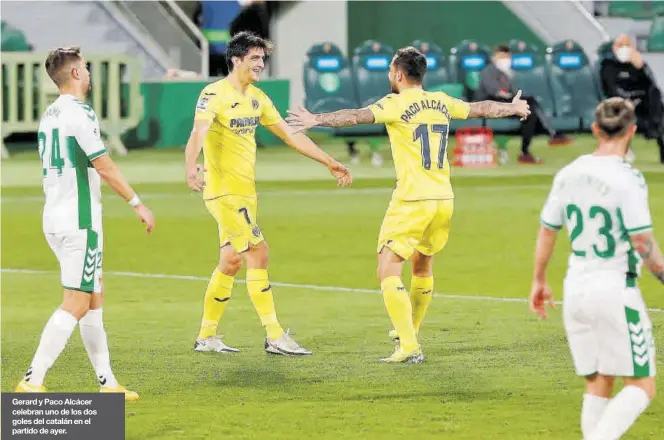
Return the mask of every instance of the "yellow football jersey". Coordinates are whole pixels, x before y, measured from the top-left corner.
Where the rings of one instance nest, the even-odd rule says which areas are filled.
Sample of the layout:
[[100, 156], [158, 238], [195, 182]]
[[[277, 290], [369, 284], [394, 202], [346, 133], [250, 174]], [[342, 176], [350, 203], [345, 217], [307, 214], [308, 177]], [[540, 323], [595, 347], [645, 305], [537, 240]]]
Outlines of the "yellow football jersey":
[[447, 156], [449, 126], [451, 119], [466, 119], [470, 111], [469, 104], [440, 92], [427, 92], [420, 88], [409, 88], [398, 94], [390, 94], [369, 107], [373, 114], [377, 123], [385, 123], [390, 141], [393, 159], [397, 176], [397, 186], [393, 195], [395, 199], [407, 201], [442, 199], [450, 199], [454, 197], [450, 180], [450, 167]]
[[266, 126], [278, 123], [282, 118], [267, 95], [255, 86], [250, 85], [244, 94], [233, 87], [228, 80], [224, 79], [207, 85], [201, 93], [196, 107], [195, 120], [213, 120], [204, 142], [204, 151], [205, 180], [204, 199], [208, 200], [226, 195], [256, 196], [255, 182], [256, 143], [255, 134], [259, 124]]

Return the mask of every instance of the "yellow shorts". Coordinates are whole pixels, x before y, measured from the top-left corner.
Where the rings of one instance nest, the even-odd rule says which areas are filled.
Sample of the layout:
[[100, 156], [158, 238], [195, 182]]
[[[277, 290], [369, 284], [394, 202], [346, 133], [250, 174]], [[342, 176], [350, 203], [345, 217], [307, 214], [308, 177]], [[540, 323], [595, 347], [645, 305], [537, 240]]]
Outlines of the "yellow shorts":
[[434, 200], [408, 201], [392, 200], [389, 205], [380, 229], [377, 252], [380, 253], [383, 247], [388, 247], [396, 254], [405, 259], [409, 259], [415, 250], [427, 256], [431, 256], [441, 251], [445, 246], [448, 240], [454, 204], [453, 198], [445, 200]]
[[257, 198], [232, 195], [228, 195], [210, 200], [206, 200], [205, 204], [208, 210], [218, 223], [220, 246], [224, 246], [229, 244], [238, 252], [244, 252], [251, 246], [255, 246], [264, 240], [262, 233], [257, 224]]

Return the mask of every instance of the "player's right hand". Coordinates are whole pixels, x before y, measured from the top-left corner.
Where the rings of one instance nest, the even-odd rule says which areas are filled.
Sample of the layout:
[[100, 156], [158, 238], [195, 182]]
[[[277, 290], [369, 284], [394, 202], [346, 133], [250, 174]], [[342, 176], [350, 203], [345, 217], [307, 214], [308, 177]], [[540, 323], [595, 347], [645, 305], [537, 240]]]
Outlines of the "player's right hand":
[[548, 316], [546, 309], [547, 306], [554, 309], [555, 305], [552, 296], [552, 292], [550, 286], [544, 282], [534, 281], [531, 291], [530, 298], [530, 309], [541, 318], [545, 320]]
[[335, 160], [333, 160], [328, 166], [330, 173], [337, 179], [339, 187], [345, 187], [349, 186], [352, 182], [352, 176], [349, 169], [342, 164]]
[[155, 223], [154, 217], [152, 213], [149, 208], [148, 208], [143, 204], [139, 204], [134, 208], [137, 216], [138, 216], [142, 223], [146, 225], [146, 232], [149, 234], [154, 229]]
[[187, 168], [186, 173], [187, 183], [190, 188], [194, 191], [199, 192], [203, 190], [205, 185], [204, 179], [201, 174], [201, 171], [205, 171], [201, 165], [197, 164], [195, 167], [191, 167]]
[[513, 104], [515, 114], [520, 117], [522, 121], [526, 119], [530, 114], [530, 109], [528, 104], [526, 100], [521, 99], [521, 92], [523, 91], [519, 90], [514, 97], [512, 101], [512, 106]]

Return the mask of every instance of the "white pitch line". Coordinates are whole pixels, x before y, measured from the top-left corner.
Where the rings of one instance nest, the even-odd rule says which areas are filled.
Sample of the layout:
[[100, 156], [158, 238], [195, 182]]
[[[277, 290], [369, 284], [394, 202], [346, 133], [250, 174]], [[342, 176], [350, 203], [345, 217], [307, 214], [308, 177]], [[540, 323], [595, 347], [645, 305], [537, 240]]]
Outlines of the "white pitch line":
[[[393, 192], [394, 188], [382, 187], [384, 188], [349, 188], [341, 189], [337, 188], [308, 190], [306, 189], [293, 189], [258, 191], [258, 197], [281, 196], [309, 196], [332, 195], [346, 195], [385, 194]], [[486, 192], [507, 191], [536, 190], [546, 190], [551, 188], [550, 184], [520, 184], [514, 185], [476, 186], [472, 187], [466, 186], [459, 186], [454, 189], [460, 192], [467, 190]], [[174, 199], [183, 198], [202, 199], [201, 194], [191, 193], [145, 193], [141, 194], [141, 199]], [[0, 197], [0, 202], [5, 203], [9, 203], [44, 202], [44, 196], [4, 196]], [[662, 185], [662, 183], [655, 182], [648, 185], [654, 187]]]
[[[272, 282], [269, 284], [279, 287], [324, 291], [330, 291], [354, 293], [377, 294], [381, 294], [380, 290], [375, 289], [355, 288], [336, 286], [326, 286], [307, 284]], [[208, 281], [210, 277], [205, 277], [189, 275], [161, 274], [117, 271], [104, 271], [104, 273], [114, 276], [125, 277], [184, 280], [195, 281]], [[529, 301], [525, 298], [519, 298], [480, 296], [434, 293], [434, 297], [449, 299], [484, 301], [494, 302], [525, 303]], [[2, 268], [0, 272], [5, 273], [40, 274], [57, 274], [57, 271], [26, 269]], [[649, 312], [663, 313], [664, 309], [654, 308], [649, 308]], [[245, 280], [235, 280], [240, 284], [246, 284]], [[561, 301], [556, 301], [555, 304], [561, 305]]]
[[[258, 197], [283, 196], [309, 196], [332, 195], [343, 195], [388, 194], [393, 192], [394, 188], [348, 188], [346, 189], [334, 189], [300, 190], [296, 189], [288, 190], [274, 190], [258, 192]], [[500, 185], [498, 186], [481, 186], [472, 188], [473, 191], [483, 191], [516, 190], [539, 189], [548, 189], [551, 185]], [[200, 195], [189, 193], [144, 193], [140, 195], [142, 199], [164, 199], [195, 198], [202, 199]], [[40, 202], [44, 202], [44, 196], [3, 196], [0, 200], [3, 203], [19, 203]], [[459, 187], [461, 191], [468, 187]]]

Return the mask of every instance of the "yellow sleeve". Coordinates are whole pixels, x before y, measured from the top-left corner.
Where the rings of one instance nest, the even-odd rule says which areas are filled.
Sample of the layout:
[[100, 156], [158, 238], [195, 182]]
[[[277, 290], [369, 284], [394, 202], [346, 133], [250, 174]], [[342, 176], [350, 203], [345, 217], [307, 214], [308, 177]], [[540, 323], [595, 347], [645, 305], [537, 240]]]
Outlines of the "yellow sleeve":
[[206, 89], [204, 89], [201, 93], [197, 102], [195, 112], [194, 120], [206, 120], [210, 121], [214, 119], [220, 106], [221, 98], [213, 91]]
[[441, 92], [442, 96], [443, 96], [442, 100], [447, 108], [452, 119], [460, 119], [462, 120], [467, 119], [470, 112], [470, 104], [459, 99], [453, 98], [448, 95]]
[[370, 111], [373, 113], [376, 123], [387, 123], [394, 122], [400, 119], [401, 113], [397, 100], [394, 94], [391, 94], [384, 97], [375, 103], [369, 106]]
[[267, 95], [263, 93], [263, 109], [262, 113], [260, 117], [260, 121], [261, 125], [266, 126], [277, 124], [282, 118], [278, 111], [271, 100]]

